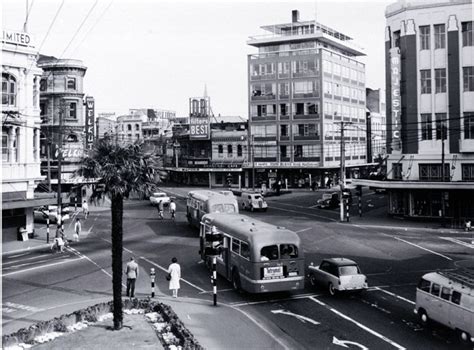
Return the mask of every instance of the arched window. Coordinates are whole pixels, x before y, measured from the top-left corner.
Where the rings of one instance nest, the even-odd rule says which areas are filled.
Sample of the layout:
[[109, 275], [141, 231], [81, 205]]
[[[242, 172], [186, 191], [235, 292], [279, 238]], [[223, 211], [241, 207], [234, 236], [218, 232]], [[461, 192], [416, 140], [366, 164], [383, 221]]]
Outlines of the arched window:
[[139, 124], [135, 124], [135, 130], [138, 131], [140, 130], [140, 128]]
[[227, 148], [228, 155], [231, 156], [233, 152], [233, 148], [232, 145], [228, 145]]
[[238, 157], [242, 157], [242, 145], [239, 144], [237, 147], [237, 155]]
[[2, 105], [9, 106], [16, 106], [16, 95], [17, 91], [16, 80], [12, 75], [6, 73], [2, 73]]
[[127, 130], [130, 131], [132, 130], [132, 125], [130, 124], [127, 125]]
[[78, 142], [78, 138], [77, 135], [73, 134], [69, 134], [66, 139], [66, 142]]

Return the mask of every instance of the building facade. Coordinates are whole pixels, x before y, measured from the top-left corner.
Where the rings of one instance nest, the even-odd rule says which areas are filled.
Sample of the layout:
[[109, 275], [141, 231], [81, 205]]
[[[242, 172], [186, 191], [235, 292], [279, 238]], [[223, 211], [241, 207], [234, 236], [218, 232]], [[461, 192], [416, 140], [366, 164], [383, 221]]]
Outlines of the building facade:
[[340, 162], [341, 127], [344, 131], [345, 153], [345, 162], [349, 176], [352, 168], [363, 166], [366, 162], [365, 109], [365, 66], [357, 58], [364, 55], [364, 51], [356, 45], [350, 37], [314, 21], [300, 21], [298, 11], [293, 11], [291, 23], [278, 24], [262, 27], [268, 34], [250, 37], [248, 45], [258, 48], [258, 53], [248, 55], [249, 107], [250, 138], [253, 154], [249, 156], [257, 169], [256, 185], [264, 184], [269, 185], [269, 174], [288, 181], [290, 186], [308, 185], [315, 180], [323, 184], [324, 178], [338, 178]]
[[385, 91], [381, 89], [374, 90], [366, 87], [367, 126], [366, 124], [367, 136], [367, 160], [370, 164], [376, 159], [383, 159], [386, 155], [386, 106]]
[[41, 125], [40, 112], [40, 82], [42, 71], [37, 65], [37, 52], [28, 33], [4, 30], [2, 41], [2, 180], [2, 242], [18, 239], [18, 229], [23, 228], [30, 234], [34, 232], [33, 217], [33, 206], [50, 203], [35, 197], [34, 191], [38, 184], [43, 178], [40, 171], [40, 129]]
[[387, 151], [389, 155], [387, 162], [388, 182], [379, 184], [389, 190], [389, 213], [396, 215], [402, 215], [415, 218], [437, 218], [443, 221], [449, 220], [455, 224], [474, 217], [474, 52], [472, 2], [460, 0], [396, 2], [386, 8], [386, 80], [387, 102]]
[[115, 113], [111, 112], [113, 113], [98, 113], [98, 115], [96, 121], [96, 137], [99, 139], [104, 138], [104, 136], [110, 136], [114, 135], [117, 131], [117, 124], [116, 117]]

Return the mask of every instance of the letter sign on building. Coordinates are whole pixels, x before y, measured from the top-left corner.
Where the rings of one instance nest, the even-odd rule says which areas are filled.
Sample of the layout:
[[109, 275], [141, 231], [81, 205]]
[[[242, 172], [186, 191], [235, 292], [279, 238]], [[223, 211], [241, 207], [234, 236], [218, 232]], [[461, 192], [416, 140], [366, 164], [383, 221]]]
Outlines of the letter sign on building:
[[392, 143], [391, 147], [393, 151], [401, 151], [401, 107], [400, 84], [401, 72], [400, 55], [399, 48], [391, 48], [390, 51], [390, 58], [391, 80], [391, 96], [392, 118]]
[[203, 98], [190, 98], [190, 139], [198, 140], [210, 140], [210, 117], [208, 112], [209, 108], [209, 97]]
[[94, 112], [95, 102], [93, 97], [89, 96], [87, 96], [85, 101], [86, 107], [85, 133], [86, 135], [85, 146], [86, 150], [92, 149], [92, 145], [94, 141]]

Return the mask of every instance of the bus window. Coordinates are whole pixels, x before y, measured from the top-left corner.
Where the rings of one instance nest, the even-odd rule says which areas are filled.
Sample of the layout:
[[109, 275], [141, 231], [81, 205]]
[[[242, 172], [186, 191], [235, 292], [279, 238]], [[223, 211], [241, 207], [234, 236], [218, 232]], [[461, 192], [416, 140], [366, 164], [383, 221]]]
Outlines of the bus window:
[[250, 259], [250, 253], [249, 244], [245, 242], [241, 242], [241, 247], [240, 254], [243, 258]]
[[224, 204], [224, 213], [235, 213], [236, 211], [236, 209], [234, 205], [230, 204]]
[[431, 294], [435, 296], [439, 296], [440, 289], [440, 285], [435, 283], [433, 283], [432, 286], [431, 290]]
[[292, 244], [281, 244], [280, 247], [280, 253], [281, 259], [286, 259], [297, 258], [298, 256], [298, 250], [296, 246]]
[[278, 249], [277, 245], [270, 245], [272, 246], [267, 246], [262, 248], [261, 251], [261, 261], [276, 260], [278, 259]]
[[461, 300], [461, 293], [457, 292], [458, 291], [453, 291], [453, 292], [451, 296], [451, 302], [453, 302], [455, 304], [459, 305]]
[[419, 281], [418, 288], [421, 290], [426, 292], [430, 292], [430, 285], [431, 285], [430, 281], [424, 280], [426, 279], [422, 279]]
[[443, 287], [441, 291], [441, 297], [442, 299], [449, 300], [450, 298], [450, 289], [446, 287]]
[[216, 204], [212, 206], [211, 211], [211, 212], [216, 213], [224, 213], [224, 208], [223, 204]]
[[232, 240], [232, 252], [239, 254], [240, 248], [240, 241], [234, 238]]

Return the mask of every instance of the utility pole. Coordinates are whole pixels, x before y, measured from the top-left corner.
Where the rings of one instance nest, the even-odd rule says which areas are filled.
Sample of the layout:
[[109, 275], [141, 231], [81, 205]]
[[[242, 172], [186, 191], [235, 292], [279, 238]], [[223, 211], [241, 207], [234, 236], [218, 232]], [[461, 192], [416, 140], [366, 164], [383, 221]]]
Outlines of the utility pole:
[[47, 160], [47, 173], [48, 191], [51, 192], [52, 192], [51, 179], [51, 164], [50, 160], [51, 154], [51, 146], [50, 135], [46, 141]]
[[[441, 181], [445, 183], [445, 144], [444, 140], [445, 138], [444, 125], [444, 121], [441, 121], [441, 139], [442, 143], [441, 156]], [[441, 221], [442, 227], [445, 227], [445, 192], [443, 188], [441, 191]]]
[[341, 190], [340, 197], [340, 221], [343, 222], [345, 221], [344, 208], [344, 202], [343, 193], [345, 189], [345, 149], [344, 130], [344, 126], [352, 123], [348, 122], [341, 121], [340, 124], [341, 139], [340, 144], [340, 186]]
[[57, 199], [57, 213], [58, 217], [57, 224], [58, 229], [63, 226], [62, 213], [62, 199], [61, 194], [62, 190], [61, 189], [62, 181], [61, 176], [62, 178], [62, 153], [63, 133], [62, 128], [63, 130], [63, 118], [62, 103], [60, 103], [59, 110], [59, 130], [58, 134], [59, 138], [58, 143], [58, 159], [57, 174], [58, 178]]

